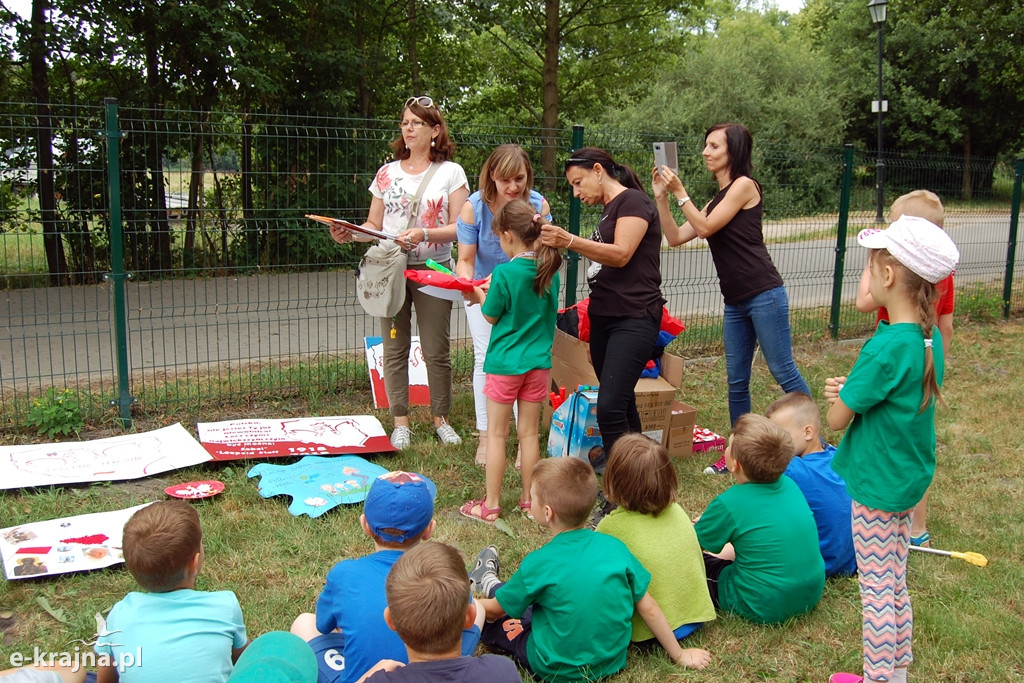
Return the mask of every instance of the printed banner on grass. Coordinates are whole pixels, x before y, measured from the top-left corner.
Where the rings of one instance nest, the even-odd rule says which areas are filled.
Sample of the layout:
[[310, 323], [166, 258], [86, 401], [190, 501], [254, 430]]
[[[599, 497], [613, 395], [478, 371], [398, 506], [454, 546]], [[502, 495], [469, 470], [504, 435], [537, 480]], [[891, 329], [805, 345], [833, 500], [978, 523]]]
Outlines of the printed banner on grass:
[[[421, 406], [430, 405], [430, 397], [425, 363], [419, 336], [412, 336], [408, 362], [409, 390], [409, 406]], [[366, 355], [375, 409], [385, 409], [390, 407], [385, 388], [383, 376], [383, 341], [381, 337], [365, 337], [365, 343]]]
[[0, 446], [0, 489], [134, 479], [182, 468], [211, 460], [210, 455], [179, 423], [171, 426], [143, 433], [124, 435], [89, 441], [11, 446]]
[[150, 504], [146, 503], [132, 508], [23, 524], [0, 530], [0, 548], [5, 576], [8, 580], [85, 571], [123, 563], [122, 544], [123, 527], [134, 512]]
[[351, 416], [309, 417], [281, 419], [244, 419], [211, 423], [199, 423], [197, 427], [200, 443], [215, 460], [258, 459], [308, 455], [363, 454], [395, 451], [380, 421], [369, 415]]

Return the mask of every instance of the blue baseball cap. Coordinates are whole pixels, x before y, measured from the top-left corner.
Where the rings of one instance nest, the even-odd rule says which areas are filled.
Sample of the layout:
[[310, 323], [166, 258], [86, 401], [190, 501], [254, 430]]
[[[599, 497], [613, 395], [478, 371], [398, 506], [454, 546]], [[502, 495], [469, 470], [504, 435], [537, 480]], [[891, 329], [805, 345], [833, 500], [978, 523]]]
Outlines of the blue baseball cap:
[[364, 504], [364, 514], [370, 530], [382, 540], [395, 543], [403, 543], [423, 532], [433, 518], [436, 487], [427, 477], [414, 472], [394, 471], [380, 475], [371, 486]]

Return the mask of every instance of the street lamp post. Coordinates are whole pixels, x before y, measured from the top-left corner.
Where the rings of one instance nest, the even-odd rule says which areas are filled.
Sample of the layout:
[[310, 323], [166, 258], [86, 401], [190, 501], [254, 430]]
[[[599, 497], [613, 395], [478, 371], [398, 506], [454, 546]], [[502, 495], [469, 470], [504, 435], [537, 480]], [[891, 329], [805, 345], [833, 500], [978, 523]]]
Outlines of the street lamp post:
[[878, 65], [878, 99], [873, 103], [872, 110], [877, 112], [878, 117], [876, 175], [876, 223], [884, 223], [883, 212], [884, 192], [883, 188], [884, 178], [883, 143], [883, 114], [888, 108], [888, 102], [883, 99], [882, 63], [883, 57], [883, 32], [887, 11], [887, 0], [869, 0], [868, 7], [872, 21], [876, 24], [878, 39], [877, 57]]

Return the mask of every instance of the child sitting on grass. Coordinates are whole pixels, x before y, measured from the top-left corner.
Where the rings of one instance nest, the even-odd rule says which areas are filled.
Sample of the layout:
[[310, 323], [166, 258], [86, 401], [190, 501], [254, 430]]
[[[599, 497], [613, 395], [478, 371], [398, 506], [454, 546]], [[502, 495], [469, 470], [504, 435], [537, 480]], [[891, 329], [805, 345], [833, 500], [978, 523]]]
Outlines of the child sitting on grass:
[[[406, 650], [399, 635], [389, 628], [382, 615], [386, 606], [385, 581], [393, 566], [405, 552], [431, 537], [436, 526], [433, 518], [436, 487], [427, 477], [417, 473], [394, 471], [380, 476], [370, 487], [360, 519], [362, 531], [374, 541], [375, 552], [364, 557], [343, 560], [331, 569], [316, 604], [316, 612], [300, 614], [291, 625], [291, 632], [306, 640], [317, 656], [320, 683], [345, 683], [357, 680], [382, 659], [406, 660]], [[472, 654], [479, 640], [479, 625], [474, 625], [463, 634], [463, 654]]]
[[795, 455], [783, 473], [798, 485], [813, 513], [818, 532], [820, 550], [825, 566], [826, 577], [852, 575], [856, 573], [856, 559], [850, 530], [852, 499], [842, 478], [830, 467], [837, 448], [823, 442], [821, 438], [821, 419], [818, 407], [810, 396], [802, 392], [793, 392], [778, 399], [767, 408], [766, 417], [789, 433], [795, 445]]
[[120, 680], [124, 683], [179, 681], [226, 681], [236, 660], [248, 643], [239, 602], [232, 591], [207, 592], [194, 590], [196, 579], [203, 565], [204, 555], [199, 515], [189, 503], [182, 501], [164, 501], [154, 503], [135, 512], [123, 528], [123, 554], [127, 569], [145, 592], [132, 592], [113, 606], [106, 620], [106, 637], [101, 633], [95, 647], [97, 655], [106, 655], [113, 664], [97, 669], [97, 681], [103, 683]]
[[696, 534], [705, 554], [707, 581], [712, 600], [717, 607], [759, 623], [779, 623], [814, 609], [821, 597], [825, 580], [824, 564], [819, 549], [815, 520], [801, 491], [792, 480], [782, 475], [792, 457], [794, 448], [791, 438], [783, 429], [763, 416], [747, 413], [737, 420], [724, 455], [727, 467], [736, 483], [713, 499], [695, 525]]
[[[701, 550], [690, 517], [676, 501], [677, 476], [665, 448], [645, 435], [633, 433], [620, 437], [612, 447], [603, 478], [603, 489], [608, 502], [619, 505], [599, 522], [596, 530], [620, 539], [652, 575], [648, 591], [662, 609], [677, 640], [684, 638], [715, 617], [715, 609], [708, 592]], [[636, 612], [632, 619], [632, 642], [650, 641], [655, 636]]]
[[469, 579], [474, 589], [488, 597], [481, 601], [488, 617], [480, 640], [511, 654], [517, 663], [544, 681], [593, 681], [624, 669], [636, 610], [675, 664], [697, 668], [707, 667], [711, 655], [703, 649], [681, 649], [663, 612], [647, 590], [651, 576], [620, 540], [583, 527], [597, 499], [597, 481], [591, 466], [578, 458], [545, 458], [535, 467], [532, 488], [533, 511], [536, 521], [554, 534], [548, 543], [526, 556], [507, 583], [499, 582], [497, 549], [490, 545], [481, 552]]
[[359, 681], [428, 683], [432, 681], [453, 682], [522, 683], [515, 664], [503, 657], [486, 653], [478, 657], [460, 655], [460, 636], [464, 629], [471, 628], [476, 620], [477, 608], [470, 596], [469, 582], [462, 557], [456, 548], [442, 543], [425, 542], [404, 553], [394, 565], [386, 580], [387, 607], [384, 612], [385, 622], [403, 639], [408, 655], [408, 665], [392, 660], [382, 660]]

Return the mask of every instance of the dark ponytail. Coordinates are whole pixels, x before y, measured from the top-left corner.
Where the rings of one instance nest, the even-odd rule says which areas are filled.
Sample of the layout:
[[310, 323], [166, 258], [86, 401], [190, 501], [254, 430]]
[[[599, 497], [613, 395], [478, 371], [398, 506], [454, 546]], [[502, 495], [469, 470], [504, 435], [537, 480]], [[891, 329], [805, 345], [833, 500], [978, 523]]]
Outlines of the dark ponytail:
[[595, 164], [599, 164], [613, 177], [625, 187], [647, 192], [636, 172], [628, 165], [616, 163], [607, 151], [596, 147], [585, 147], [575, 151], [565, 163], [564, 172], [573, 167], [579, 167], [589, 170], [593, 169]]

